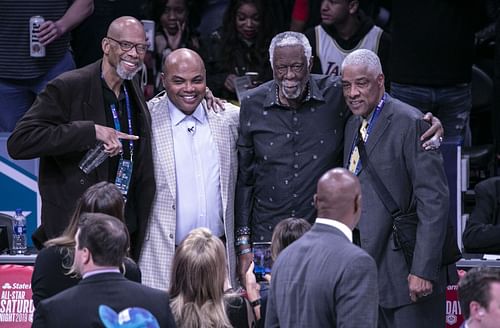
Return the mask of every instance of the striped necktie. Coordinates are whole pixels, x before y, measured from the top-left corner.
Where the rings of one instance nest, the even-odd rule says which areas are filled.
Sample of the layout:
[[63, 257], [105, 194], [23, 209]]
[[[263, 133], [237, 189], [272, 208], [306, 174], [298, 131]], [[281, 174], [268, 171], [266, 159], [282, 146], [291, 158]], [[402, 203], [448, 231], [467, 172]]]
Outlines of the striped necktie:
[[[357, 146], [355, 146], [351, 154], [350, 158], [349, 167], [349, 171], [355, 173], [357, 168], [360, 157], [359, 151]], [[363, 119], [361, 125], [360, 129], [359, 131], [364, 141], [366, 140], [368, 121], [365, 119]]]

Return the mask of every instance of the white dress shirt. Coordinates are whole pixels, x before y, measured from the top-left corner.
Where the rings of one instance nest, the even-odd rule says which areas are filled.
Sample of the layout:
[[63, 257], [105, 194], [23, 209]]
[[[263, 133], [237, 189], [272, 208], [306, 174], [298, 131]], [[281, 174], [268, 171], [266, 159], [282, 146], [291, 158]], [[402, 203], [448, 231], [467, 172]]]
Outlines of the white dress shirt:
[[208, 227], [216, 237], [224, 235], [224, 230], [221, 195], [220, 190], [220, 170], [218, 153], [203, 106], [200, 104], [191, 115], [186, 115], [177, 108], [169, 99], [168, 106], [172, 123], [176, 177], [177, 184], [176, 215], [177, 216], [175, 241], [177, 246], [184, 239], [191, 230], [200, 227]]
[[315, 222], [318, 223], [332, 226], [338, 229], [352, 242], [353, 242], [353, 237], [352, 230], [346, 225], [339, 221], [331, 219], [321, 218], [317, 218]]

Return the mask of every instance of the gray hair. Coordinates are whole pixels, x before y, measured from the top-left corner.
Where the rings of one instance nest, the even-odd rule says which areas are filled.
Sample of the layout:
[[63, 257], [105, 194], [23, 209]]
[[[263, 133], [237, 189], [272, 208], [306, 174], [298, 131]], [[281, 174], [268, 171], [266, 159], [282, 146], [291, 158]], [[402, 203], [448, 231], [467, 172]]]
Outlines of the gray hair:
[[379, 57], [373, 51], [366, 49], [358, 49], [358, 50], [351, 52], [344, 60], [341, 65], [341, 72], [342, 74], [346, 66], [356, 65], [360, 65], [368, 67], [368, 71], [373, 73], [376, 75], [383, 74], [382, 69]]
[[312, 49], [308, 40], [304, 34], [298, 32], [286, 31], [288, 32], [283, 32], [276, 35], [271, 41], [269, 49], [269, 58], [272, 68], [274, 68], [273, 65], [274, 51], [276, 47], [297, 46], [302, 46], [304, 50], [304, 54], [307, 60], [307, 65], [309, 66], [310, 61], [312, 54]]

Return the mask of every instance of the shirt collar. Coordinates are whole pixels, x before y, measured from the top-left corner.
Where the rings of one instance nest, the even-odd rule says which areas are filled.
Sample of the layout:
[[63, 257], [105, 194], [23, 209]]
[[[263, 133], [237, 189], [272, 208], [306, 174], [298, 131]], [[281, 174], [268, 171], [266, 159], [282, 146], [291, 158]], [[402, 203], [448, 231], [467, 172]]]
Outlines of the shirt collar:
[[199, 104], [193, 113], [194, 114], [188, 115], [185, 114], [177, 108], [175, 104], [173, 104], [167, 95], [168, 108], [171, 119], [173, 125], [176, 126], [181, 122], [188, 116], [192, 117], [202, 124], [206, 123], [206, 114], [204, 109], [202, 103]]
[[88, 278], [88, 277], [99, 274], [104, 273], [120, 273], [120, 272], [119, 268], [113, 268], [111, 269], [99, 269], [91, 271], [89, 271], [82, 275], [82, 279]]
[[338, 229], [348, 238], [351, 243], [353, 242], [353, 236], [352, 231], [348, 226], [341, 222], [336, 220], [324, 218], [317, 218], [315, 222], [318, 223], [328, 225], [334, 227]]

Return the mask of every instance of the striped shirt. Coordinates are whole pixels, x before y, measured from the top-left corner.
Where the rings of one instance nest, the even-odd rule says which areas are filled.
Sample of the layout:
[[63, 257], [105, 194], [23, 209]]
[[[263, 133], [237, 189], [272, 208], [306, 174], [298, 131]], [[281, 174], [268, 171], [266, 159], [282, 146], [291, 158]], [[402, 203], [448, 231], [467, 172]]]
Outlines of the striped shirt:
[[46, 47], [46, 56], [41, 58], [34, 58], [30, 56], [29, 33], [29, 23], [30, 17], [39, 15], [44, 17], [45, 21], [51, 20], [55, 22], [64, 15], [69, 5], [69, 0], [46, 0], [42, 1], [32, 0], [0, 0], [0, 78], [13, 79], [27, 79], [39, 77], [44, 74], [52, 67], [62, 59], [69, 47], [70, 35], [66, 34], [54, 41]]

